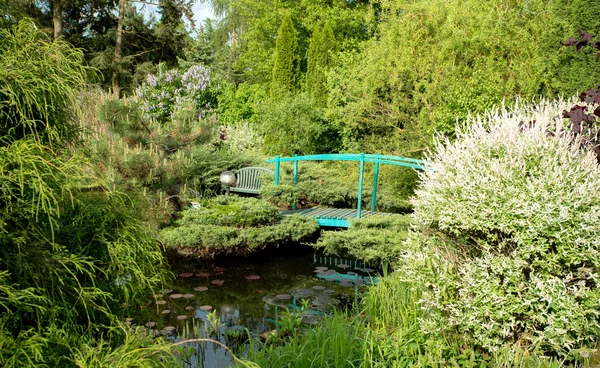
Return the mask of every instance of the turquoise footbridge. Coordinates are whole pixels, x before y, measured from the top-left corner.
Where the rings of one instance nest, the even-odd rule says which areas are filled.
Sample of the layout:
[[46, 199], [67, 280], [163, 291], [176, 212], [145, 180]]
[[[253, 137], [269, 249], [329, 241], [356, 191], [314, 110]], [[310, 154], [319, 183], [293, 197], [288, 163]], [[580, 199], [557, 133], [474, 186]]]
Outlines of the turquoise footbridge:
[[[426, 161], [418, 159], [386, 155], [372, 154], [321, 154], [287, 157], [276, 156], [275, 158], [267, 160], [266, 162], [275, 164], [274, 184], [279, 186], [280, 178], [280, 163], [293, 162], [293, 184], [296, 184], [298, 180], [298, 165], [300, 161], [352, 161], [359, 162], [360, 168], [358, 186], [357, 209], [344, 209], [315, 207], [306, 209], [296, 210], [294, 205], [293, 209], [289, 211], [283, 211], [281, 214], [285, 216], [294, 215], [298, 215], [315, 218], [321, 227], [330, 227], [349, 228], [352, 219], [374, 216], [389, 216], [394, 214], [375, 211], [379, 171], [379, 164], [386, 164], [405, 167], [423, 171], [427, 168]], [[371, 210], [362, 210], [362, 198], [365, 164], [374, 164], [373, 185], [371, 203]]]

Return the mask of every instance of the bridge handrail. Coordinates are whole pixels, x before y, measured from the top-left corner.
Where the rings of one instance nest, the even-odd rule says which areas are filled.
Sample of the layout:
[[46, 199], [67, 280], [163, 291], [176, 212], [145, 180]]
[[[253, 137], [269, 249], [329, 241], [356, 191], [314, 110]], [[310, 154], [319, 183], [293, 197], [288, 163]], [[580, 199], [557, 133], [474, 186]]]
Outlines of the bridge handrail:
[[[394, 156], [389, 155], [369, 154], [360, 153], [362, 154], [317, 154], [301, 156], [296, 155], [292, 157], [283, 157], [277, 156], [272, 159], [268, 159], [266, 163], [275, 163], [275, 185], [279, 185], [279, 179], [280, 163], [285, 162], [294, 162], [293, 184], [297, 184], [298, 168], [298, 161], [355, 161], [360, 162], [360, 172], [358, 189], [357, 218], [361, 217], [362, 197], [364, 162], [375, 163], [371, 207], [371, 211], [375, 212], [376, 196], [378, 180], [379, 164], [387, 164], [412, 168], [422, 170], [427, 170], [427, 161], [418, 159]], [[292, 208], [295, 209], [295, 203]]]
[[362, 160], [365, 162], [390, 164], [392, 165], [409, 167], [417, 169], [425, 169], [427, 163], [425, 160], [387, 155], [371, 154], [315, 154], [311, 155], [286, 157], [277, 157], [266, 161], [267, 163], [286, 162], [309, 161], [355, 161], [359, 162]]

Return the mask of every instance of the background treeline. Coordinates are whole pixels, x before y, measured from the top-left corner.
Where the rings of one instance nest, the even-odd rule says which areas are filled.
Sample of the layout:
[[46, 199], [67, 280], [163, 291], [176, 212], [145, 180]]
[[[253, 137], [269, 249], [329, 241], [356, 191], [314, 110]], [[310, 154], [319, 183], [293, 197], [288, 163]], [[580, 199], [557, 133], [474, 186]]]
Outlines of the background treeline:
[[[27, 16], [40, 28], [82, 49], [87, 63], [101, 71], [98, 81], [105, 88], [123, 89], [122, 94], [132, 95], [149, 73], [157, 73], [159, 62], [171, 68], [201, 64], [209, 68], [218, 101], [213, 107], [221, 124], [234, 125], [246, 120], [265, 137], [264, 152], [281, 154], [348, 151], [388, 152], [405, 155], [417, 155], [428, 146], [431, 133], [436, 130], [452, 134], [456, 120], [464, 121], [470, 113], [479, 113], [503, 102], [510, 104], [516, 96], [527, 100], [544, 96], [572, 95], [577, 91], [591, 86], [600, 78], [600, 69], [593, 64], [593, 52], [582, 52], [559, 46], [579, 28], [594, 30], [600, 15], [600, 5], [584, 0], [554, 1], [465, 0], [461, 1], [353, 0], [305, 0], [297, 1], [237, 0], [209, 0], [218, 18], [194, 25], [191, 21], [191, 0], [158, 0], [143, 3], [130, 0], [88, 0], [6, 1], [2, 21], [5, 27]], [[153, 18], [140, 8], [155, 9]]]

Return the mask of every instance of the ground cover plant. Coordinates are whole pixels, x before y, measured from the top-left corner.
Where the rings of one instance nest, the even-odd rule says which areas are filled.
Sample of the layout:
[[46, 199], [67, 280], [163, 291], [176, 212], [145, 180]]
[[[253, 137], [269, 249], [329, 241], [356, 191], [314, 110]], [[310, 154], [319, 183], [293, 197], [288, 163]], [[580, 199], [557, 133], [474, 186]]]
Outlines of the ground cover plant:
[[319, 230], [316, 220], [297, 216], [293, 216], [281, 218], [278, 208], [266, 200], [234, 196], [219, 196], [214, 198], [203, 200], [196, 207], [184, 211], [174, 227], [166, 228], [161, 231], [161, 238], [167, 246], [175, 248], [184, 253], [190, 253], [200, 257], [210, 257], [220, 253], [246, 254], [270, 246], [307, 241], [314, 237]]
[[434, 153], [428, 158], [432, 166], [422, 176], [422, 184], [416, 193], [414, 220], [417, 227], [408, 237], [400, 271], [410, 280], [418, 280], [424, 287], [423, 307], [432, 313], [420, 322], [423, 329], [430, 332], [453, 331], [471, 339], [474, 345], [495, 353], [508, 343], [542, 356], [553, 357], [573, 363], [594, 351], [600, 331], [598, 282], [600, 242], [597, 237], [600, 203], [594, 193], [600, 182], [600, 170], [594, 151], [586, 148], [559, 117], [562, 110], [571, 103], [543, 101], [533, 106], [522, 105], [513, 110], [498, 110], [470, 121], [469, 125], [458, 130], [456, 142], [439, 137]]

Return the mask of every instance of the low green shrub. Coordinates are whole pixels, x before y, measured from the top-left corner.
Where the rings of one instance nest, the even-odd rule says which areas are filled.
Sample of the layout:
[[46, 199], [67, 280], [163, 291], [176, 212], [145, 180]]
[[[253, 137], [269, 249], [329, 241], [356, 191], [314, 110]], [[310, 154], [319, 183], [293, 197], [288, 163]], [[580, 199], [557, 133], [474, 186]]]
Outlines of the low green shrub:
[[320, 230], [315, 219], [296, 216], [286, 217], [281, 219], [277, 208], [266, 200], [233, 196], [220, 196], [201, 202], [200, 207], [184, 211], [181, 219], [177, 221], [177, 226], [164, 229], [161, 233], [161, 237], [166, 246], [178, 248], [185, 253], [193, 253], [199, 256], [211, 256], [218, 253], [233, 253], [244, 254], [270, 246], [278, 246], [290, 242], [301, 242], [308, 241]]
[[583, 348], [596, 348], [600, 334], [600, 238], [600, 198], [595, 195], [600, 184], [600, 168], [593, 152], [581, 150], [557, 117], [567, 102], [542, 102], [532, 107], [521, 106], [512, 111], [498, 111], [471, 121], [471, 125], [458, 130], [456, 142], [438, 138], [435, 152], [428, 159], [431, 168], [421, 175], [421, 185], [414, 198], [416, 233], [409, 234], [400, 272], [409, 280], [419, 280], [426, 288], [423, 305], [432, 312], [422, 322], [422, 327], [431, 333], [456, 329], [488, 352], [496, 352], [511, 344], [541, 355], [558, 356], [567, 361], [576, 361], [579, 356], [570, 352]]
[[231, 195], [232, 196], [219, 196], [202, 201], [194, 208], [185, 211], [182, 217], [178, 222], [179, 226], [202, 225], [232, 226], [239, 227], [247, 227], [271, 225], [278, 219], [279, 215], [278, 209], [267, 201], [254, 198], [248, 198]]
[[352, 220], [350, 229], [343, 231], [323, 231], [321, 236], [313, 246], [322, 250], [326, 253], [342, 257], [350, 257], [359, 259], [371, 264], [387, 263], [387, 264], [395, 262], [398, 258], [403, 248], [410, 223], [410, 218], [405, 215], [394, 215], [390, 216], [375, 216]]

